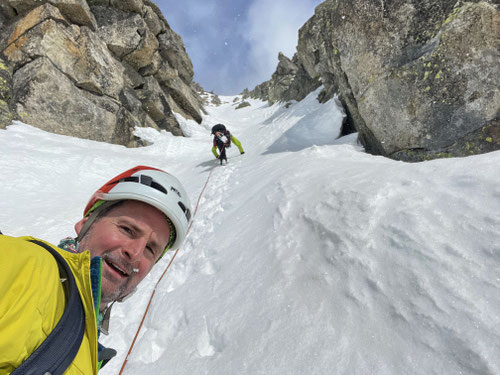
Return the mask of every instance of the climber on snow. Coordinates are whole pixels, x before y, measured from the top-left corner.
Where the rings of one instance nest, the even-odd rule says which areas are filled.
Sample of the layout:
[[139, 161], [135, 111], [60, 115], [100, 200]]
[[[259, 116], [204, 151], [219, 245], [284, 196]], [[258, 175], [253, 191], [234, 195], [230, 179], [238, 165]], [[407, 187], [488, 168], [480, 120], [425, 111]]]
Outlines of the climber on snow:
[[[222, 124], [217, 124], [212, 127], [211, 134], [214, 136], [213, 141], [212, 153], [213, 153], [215, 157], [219, 159], [221, 164], [224, 159], [227, 164], [226, 148], [230, 147], [232, 142], [236, 145], [241, 155], [245, 153], [239, 140], [232, 135], [228, 129]], [[219, 153], [216, 153], [218, 149]]]

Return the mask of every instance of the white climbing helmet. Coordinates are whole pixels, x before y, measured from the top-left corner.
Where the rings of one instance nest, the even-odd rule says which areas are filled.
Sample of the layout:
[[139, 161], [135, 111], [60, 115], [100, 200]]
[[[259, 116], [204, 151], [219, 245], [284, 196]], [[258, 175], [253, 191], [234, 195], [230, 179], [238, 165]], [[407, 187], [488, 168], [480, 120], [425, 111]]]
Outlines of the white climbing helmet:
[[84, 218], [94, 213], [85, 224], [78, 237], [82, 237], [95, 219], [91, 220], [93, 216], [97, 217], [99, 211], [119, 201], [128, 200], [137, 200], [148, 204], [156, 208], [165, 214], [171, 230], [169, 242], [162, 255], [168, 250], [179, 248], [186, 236], [191, 216], [191, 205], [187, 194], [179, 180], [172, 175], [160, 169], [146, 166], [137, 166], [126, 171], [113, 178], [96, 191], [92, 196], [84, 210]]

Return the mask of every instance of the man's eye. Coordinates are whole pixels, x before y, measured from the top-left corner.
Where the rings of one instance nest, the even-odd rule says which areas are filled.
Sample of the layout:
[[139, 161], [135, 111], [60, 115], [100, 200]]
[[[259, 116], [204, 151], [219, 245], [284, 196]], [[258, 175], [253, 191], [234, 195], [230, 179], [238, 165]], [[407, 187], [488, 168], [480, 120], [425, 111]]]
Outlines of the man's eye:
[[150, 251], [154, 256], [155, 254], [155, 252], [153, 248], [149, 246], [146, 246], [146, 249]]
[[121, 229], [125, 232], [129, 234], [132, 234], [132, 230], [129, 227], [125, 226], [120, 226]]

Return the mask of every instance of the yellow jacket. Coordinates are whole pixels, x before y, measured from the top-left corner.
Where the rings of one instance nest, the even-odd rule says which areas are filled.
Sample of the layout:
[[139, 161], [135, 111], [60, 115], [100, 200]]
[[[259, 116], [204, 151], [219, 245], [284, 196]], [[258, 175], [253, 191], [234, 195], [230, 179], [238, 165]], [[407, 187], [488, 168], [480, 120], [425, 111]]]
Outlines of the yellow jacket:
[[[66, 304], [64, 290], [60, 280], [57, 262], [49, 252], [38, 245], [30, 242], [31, 237], [21, 237], [17, 238], [0, 235], [0, 375], [8, 374], [20, 365], [44, 340], [57, 324], [64, 310]], [[62, 255], [73, 272], [85, 312], [85, 332], [81, 346], [75, 358], [65, 374], [82, 374], [86, 375], [97, 374], [97, 330], [90, 276], [90, 252], [74, 254], [48, 244]]]
[[[243, 154], [244, 152], [244, 151], [242, 147], [241, 142], [228, 131], [231, 142], [235, 144], [239, 150], [240, 154]], [[213, 146], [211, 150], [215, 157], [218, 158], [219, 156], [217, 152], [216, 136], [215, 138], [214, 136], [213, 142]]]

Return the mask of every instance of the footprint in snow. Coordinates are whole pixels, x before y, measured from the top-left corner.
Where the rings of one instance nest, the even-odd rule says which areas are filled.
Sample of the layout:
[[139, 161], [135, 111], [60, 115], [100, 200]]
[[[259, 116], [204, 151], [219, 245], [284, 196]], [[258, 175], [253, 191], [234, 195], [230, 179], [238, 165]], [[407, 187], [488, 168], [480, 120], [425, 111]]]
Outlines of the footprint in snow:
[[222, 335], [218, 334], [214, 328], [210, 326], [205, 315], [204, 320], [204, 329], [199, 338], [198, 337], [197, 350], [198, 354], [202, 357], [211, 357], [218, 353], [222, 352], [223, 348], [224, 348]]

